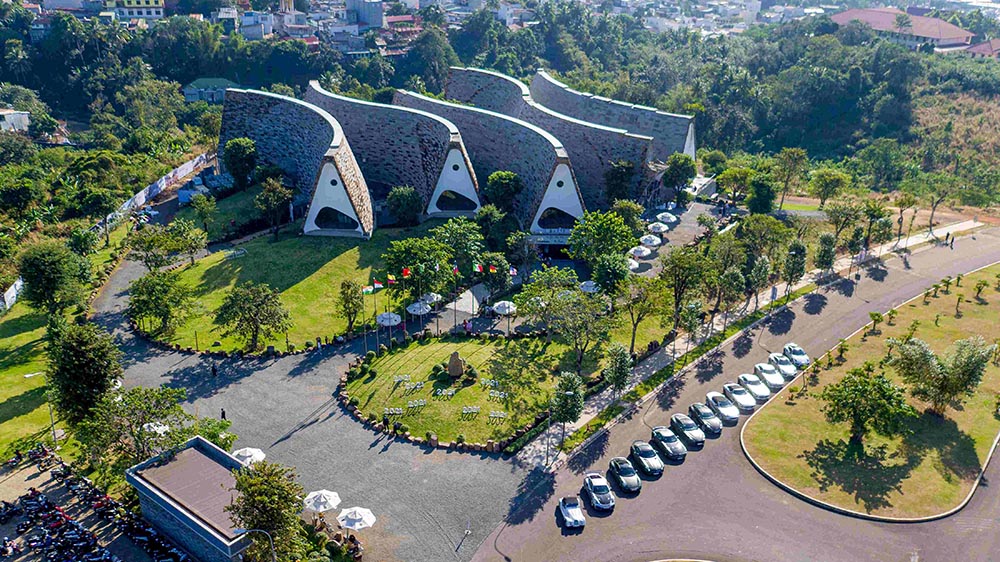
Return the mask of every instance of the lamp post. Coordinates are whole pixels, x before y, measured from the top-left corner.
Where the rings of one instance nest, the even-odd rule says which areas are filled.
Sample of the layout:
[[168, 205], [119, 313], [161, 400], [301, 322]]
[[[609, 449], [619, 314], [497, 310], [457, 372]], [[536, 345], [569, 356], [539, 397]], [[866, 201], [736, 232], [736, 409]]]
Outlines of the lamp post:
[[[550, 405], [549, 414], [547, 420], [547, 427], [545, 443], [546, 443], [545, 464], [546, 468], [549, 464], [549, 448], [550, 438], [549, 434], [551, 430], [552, 412], [552, 408], [554, 404], [555, 396], [550, 400]], [[562, 393], [568, 396], [572, 396], [576, 393], [570, 391]]]
[[241, 535], [256, 532], [264, 534], [268, 539], [270, 547], [271, 552], [272, 562], [278, 562], [278, 560], [273, 540], [271, 536], [267, 531], [260, 529], [234, 529], [234, 531], [237, 535]]

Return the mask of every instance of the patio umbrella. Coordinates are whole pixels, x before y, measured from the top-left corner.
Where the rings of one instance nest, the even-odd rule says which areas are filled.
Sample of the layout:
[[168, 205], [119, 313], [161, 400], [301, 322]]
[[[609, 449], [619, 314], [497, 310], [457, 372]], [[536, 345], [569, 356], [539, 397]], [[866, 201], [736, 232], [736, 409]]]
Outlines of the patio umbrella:
[[492, 308], [496, 313], [504, 316], [508, 316], [516, 313], [517, 307], [513, 302], [509, 301], [500, 301], [494, 304]]
[[632, 256], [639, 258], [645, 258], [649, 256], [652, 252], [650, 249], [644, 246], [637, 246], [630, 249], [629, 252]]
[[662, 212], [664, 213], [659, 213], [656, 217], [658, 221], [663, 223], [672, 224], [679, 220], [677, 216], [671, 213], [667, 212]]
[[341, 499], [338, 493], [323, 489], [325, 490], [310, 492], [303, 501], [304, 509], [318, 513], [321, 513], [333, 510], [341, 503]]
[[630, 258], [629, 257], [627, 261], [628, 265], [628, 269], [631, 271], [634, 271], [638, 269], [640, 265], [636, 260]]
[[422, 301], [417, 301], [407, 306], [406, 310], [411, 314], [417, 316], [422, 316], [430, 312], [431, 308], [428, 303]]
[[236, 450], [232, 454], [244, 467], [254, 463], [263, 461], [266, 456], [264, 452], [258, 448], [247, 447]]
[[390, 312], [386, 312], [380, 314], [376, 317], [377, 323], [382, 326], [388, 327], [392, 327], [397, 325], [401, 323], [401, 317], [397, 314]]
[[376, 521], [376, 518], [370, 509], [359, 507], [354, 507], [342, 510], [337, 519], [341, 526], [344, 528], [356, 531], [373, 526]]
[[666, 232], [669, 230], [669, 226], [661, 222], [654, 222], [649, 224], [647, 228], [650, 232], [657, 234]]
[[169, 430], [169, 426], [163, 423], [159, 422], [151, 422], [145, 424], [142, 426], [143, 430], [148, 432], [155, 433], [162, 436], [166, 434]]
[[441, 294], [431, 292], [424, 295], [420, 297], [420, 300], [428, 304], [434, 304], [443, 300], [443, 298]]
[[640, 237], [640, 243], [645, 246], [654, 247], [658, 246], [662, 244], [662, 240], [658, 237], [652, 234], [648, 234]]
[[580, 288], [583, 292], [592, 294], [599, 292], [600, 288], [596, 282], [589, 280], [580, 284]]

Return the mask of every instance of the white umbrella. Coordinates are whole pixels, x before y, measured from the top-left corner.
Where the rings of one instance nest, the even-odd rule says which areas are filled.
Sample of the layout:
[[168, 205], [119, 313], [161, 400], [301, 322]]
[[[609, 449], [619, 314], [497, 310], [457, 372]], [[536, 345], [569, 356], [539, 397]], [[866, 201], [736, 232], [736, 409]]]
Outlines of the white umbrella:
[[358, 507], [354, 507], [342, 510], [337, 519], [342, 527], [352, 530], [359, 530], [373, 526], [376, 520], [376, 518], [370, 509]]
[[419, 299], [428, 304], [433, 304], [442, 301], [443, 299], [442, 295], [435, 293], [431, 292], [424, 295]]
[[163, 423], [159, 422], [151, 422], [145, 424], [142, 426], [143, 430], [148, 432], [155, 433], [162, 436], [166, 434], [169, 430], [169, 426]]
[[430, 312], [431, 308], [426, 302], [422, 301], [417, 301], [407, 306], [406, 310], [411, 314], [417, 316], [422, 316]]
[[386, 312], [378, 315], [376, 319], [378, 324], [382, 326], [391, 327], [395, 326], [401, 323], [401, 317], [397, 314], [390, 312]]
[[236, 450], [232, 454], [242, 465], [247, 466], [254, 463], [263, 461], [266, 456], [263, 451], [257, 448], [247, 447]]
[[669, 226], [661, 222], [654, 222], [649, 224], [647, 228], [650, 232], [657, 234], [666, 232], [669, 230]]
[[628, 267], [630, 271], [634, 271], [638, 269], [640, 266], [639, 262], [633, 259], [629, 258], [628, 257], [627, 264], [628, 262]]
[[596, 293], [601, 289], [596, 282], [589, 280], [580, 284], [580, 288], [582, 292], [589, 293]]
[[672, 224], [678, 221], [678, 216], [668, 212], [664, 212], [657, 215], [656, 217], [658, 221], [663, 223]]
[[629, 254], [635, 257], [642, 258], [648, 257], [652, 252], [650, 249], [644, 246], [637, 246], [629, 249]]
[[655, 247], [662, 244], [662, 240], [658, 237], [652, 234], [648, 234], [640, 237], [640, 243], [645, 246]]
[[320, 490], [309, 493], [303, 501], [304, 509], [315, 512], [321, 513], [333, 510], [341, 503], [341, 499], [337, 493], [327, 490]]
[[504, 316], [508, 316], [516, 313], [517, 307], [513, 302], [509, 301], [500, 301], [494, 304], [492, 308], [496, 313]]

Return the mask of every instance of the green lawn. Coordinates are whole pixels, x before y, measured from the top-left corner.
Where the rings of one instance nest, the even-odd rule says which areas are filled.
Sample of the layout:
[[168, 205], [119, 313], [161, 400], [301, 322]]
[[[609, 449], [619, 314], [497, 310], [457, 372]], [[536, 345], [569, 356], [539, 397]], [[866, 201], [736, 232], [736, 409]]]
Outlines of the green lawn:
[[[807, 395], [787, 403], [788, 391], [753, 418], [745, 430], [747, 450], [765, 470], [804, 493], [847, 509], [886, 516], [911, 517], [934, 515], [953, 508], [967, 495], [1000, 427], [1000, 419], [994, 415], [1000, 384], [1000, 368], [990, 364], [980, 387], [957, 408], [949, 408], [943, 419], [924, 412], [927, 404], [908, 398], [921, 414], [909, 424], [910, 434], [904, 437], [889, 438], [873, 435], [867, 438], [862, 452], [848, 445], [847, 425], [827, 423], [821, 411], [824, 402], [817, 397], [823, 386], [839, 380], [848, 369], [861, 366], [865, 360], [876, 360], [886, 354], [885, 339], [902, 335], [913, 320], [921, 321], [914, 336], [928, 342], [940, 354], [956, 340], [978, 334], [992, 341], [996, 336], [996, 319], [1000, 301], [1000, 293], [992, 287], [999, 266], [965, 277], [960, 288], [952, 285], [950, 293], [941, 292], [926, 302], [921, 298], [901, 307], [893, 325], [880, 325], [878, 334], [864, 336], [860, 333], [850, 340], [845, 362], [826, 369], [825, 357], [817, 380], [810, 383]], [[974, 297], [974, 286], [982, 278], [992, 283], [977, 301]], [[956, 316], [957, 295], [964, 294], [960, 316]], [[895, 372], [889, 368], [886, 374], [895, 378]]]
[[[403, 408], [404, 415], [390, 417], [407, 425], [411, 434], [422, 438], [427, 431], [435, 432], [441, 441], [453, 441], [461, 433], [468, 442], [486, 443], [488, 439], [498, 440], [511, 436], [514, 428], [523, 426], [533, 420], [535, 414], [545, 408], [556, 379], [550, 373], [559, 360], [560, 348], [555, 344], [546, 345], [542, 339], [502, 340], [485, 341], [463, 338], [444, 338], [417, 342], [376, 359], [371, 365], [378, 375], [360, 378], [347, 384], [350, 395], [359, 399], [359, 407], [365, 416], [373, 412], [381, 421], [384, 408]], [[534, 386], [506, 403], [489, 396], [490, 389], [476, 382], [468, 384], [460, 380], [453, 381], [445, 374], [434, 378], [431, 371], [435, 364], [446, 362], [455, 350], [470, 365], [478, 369], [480, 378], [489, 377], [489, 360], [496, 353], [529, 353], [538, 366], [538, 378], [532, 381]], [[425, 382], [424, 389], [407, 392], [404, 383], [394, 383], [394, 377], [409, 374], [412, 383]], [[455, 395], [449, 398], [434, 396], [434, 390], [439, 388], [455, 388]], [[499, 421], [489, 419], [489, 411], [507, 411], [508, 419]], [[407, 401], [426, 399], [427, 405], [416, 409], [407, 409]], [[461, 415], [464, 406], [480, 406], [479, 415]]]
[[793, 211], [814, 211], [819, 210], [818, 203], [794, 203], [787, 200], [782, 207], [783, 210]]
[[[223, 349], [231, 350], [241, 347], [235, 339], [223, 337], [213, 321], [214, 313], [231, 287], [246, 281], [263, 282], [277, 289], [290, 313], [293, 326], [288, 333], [289, 342], [301, 347], [307, 340], [315, 341], [315, 337], [330, 337], [344, 330], [346, 323], [335, 311], [335, 301], [341, 281], [351, 278], [363, 284], [369, 284], [372, 269], [381, 267], [381, 257], [390, 241], [424, 234], [441, 222], [429, 221], [410, 229], [377, 229], [370, 240], [344, 238], [300, 236], [300, 222], [287, 226], [276, 243], [271, 236], [261, 237], [239, 246], [247, 251], [243, 257], [226, 259], [223, 252], [216, 252], [180, 270], [182, 280], [194, 289], [196, 302], [192, 316], [170, 339], [172, 343], [204, 349], [219, 340]], [[384, 310], [388, 292], [381, 291], [377, 294], [379, 310]], [[263, 344], [274, 344], [284, 350], [284, 334]], [[366, 295], [367, 315], [372, 316], [374, 303], [373, 297]]]
[[[232, 224], [234, 220], [236, 227], [260, 216], [259, 210], [254, 206], [253, 199], [263, 189], [258, 185], [254, 185], [245, 191], [237, 192], [223, 199], [217, 201], [216, 213], [213, 221], [209, 226], [208, 232], [209, 240], [218, 240], [226, 233], [232, 230]], [[184, 218], [192, 221], [201, 228], [201, 223], [198, 219], [192, 207], [188, 205], [181, 208], [176, 215], [176, 218]]]

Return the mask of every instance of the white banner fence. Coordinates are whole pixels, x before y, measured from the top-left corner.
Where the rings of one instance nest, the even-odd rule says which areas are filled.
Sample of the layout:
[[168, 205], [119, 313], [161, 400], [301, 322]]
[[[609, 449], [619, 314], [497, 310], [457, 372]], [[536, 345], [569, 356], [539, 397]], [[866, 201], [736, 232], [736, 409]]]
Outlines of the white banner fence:
[[[173, 186], [196, 169], [212, 161], [215, 157], [215, 153], [204, 153], [182, 164], [134, 195], [120, 206], [116, 211], [110, 214], [91, 228], [91, 230], [103, 230], [106, 223], [112, 227], [118, 224], [121, 220], [142, 207], [165, 190]], [[23, 287], [23, 281], [19, 278], [3, 293], [3, 301], [0, 305], [0, 313], [10, 309], [16, 301]]]

